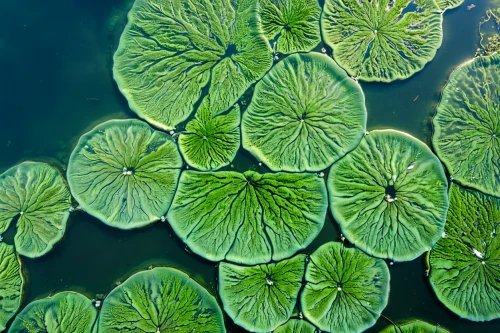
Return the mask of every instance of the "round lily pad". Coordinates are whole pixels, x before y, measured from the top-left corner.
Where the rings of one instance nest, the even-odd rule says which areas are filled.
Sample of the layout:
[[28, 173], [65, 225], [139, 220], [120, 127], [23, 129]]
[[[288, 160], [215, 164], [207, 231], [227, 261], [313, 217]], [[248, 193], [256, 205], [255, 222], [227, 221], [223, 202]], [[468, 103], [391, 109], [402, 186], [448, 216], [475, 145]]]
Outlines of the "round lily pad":
[[173, 332], [186, 333], [190, 332], [209, 333], [225, 333], [223, 315], [214, 297], [206, 290], [185, 274], [175, 269], [162, 267], [138, 273], [128, 279], [109, 294], [103, 302], [98, 324], [98, 333], [111, 333], [136, 332], [146, 333]]
[[234, 104], [253, 82], [261, 78], [272, 65], [272, 53], [269, 45], [260, 31], [257, 13], [257, 1], [240, 0], [228, 1], [220, 0], [206, 1], [174, 0], [136, 0], [128, 16], [128, 23], [121, 37], [120, 43], [114, 57], [114, 76], [120, 90], [128, 100], [130, 108], [147, 121], [163, 129], [170, 130], [183, 121], [187, 120], [205, 90], [216, 101], [213, 105], [213, 112], [223, 112]]
[[455, 181], [465, 186], [479, 190], [486, 194], [500, 197], [500, 101], [498, 97], [500, 86], [500, 55], [496, 54], [488, 57], [479, 57], [464, 64], [454, 71], [443, 91], [441, 100], [438, 106], [436, 115], [433, 120], [434, 129], [433, 144], [437, 154], [446, 166]]
[[20, 306], [24, 282], [23, 279], [20, 261], [13, 246], [10, 246], [0, 241], [0, 332], [2, 332], [6, 327], [7, 322], [16, 314]]
[[17, 231], [14, 240], [17, 252], [25, 257], [37, 258], [51, 251], [54, 246], [64, 235], [71, 205], [71, 195], [65, 180], [59, 171], [47, 164], [38, 162], [24, 162], [8, 170], [0, 176], [0, 233], [6, 232], [11, 223], [16, 223]]
[[431, 248], [437, 242], [443, 231], [448, 207], [447, 182], [445, 174], [440, 162], [426, 145], [407, 134], [393, 130], [371, 131], [363, 140], [358, 147], [337, 163], [332, 166], [328, 180], [328, 184], [332, 214], [341, 227], [342, 232], [349, 241], [367, 253], [376, 257], [392, 259], [396, 261], [407, 261], [412, 260]]
[[167, 211], [172, 201], [183, 162], [173, 139], [165, 133], [154, 130], [145, 123], [137, 120], [112, 120], [99, 125], [91, 131], [81, 137], [69, 160], [67, 175], [72, 194], [85, 211], [111, 226], [122, 229], [129, 229], [141, 227], [159, 220]]
[[209, 260], [216, 261], [226, 260], [251, 265], [281, 260], [289, 257], [309, 245], [322, 229], [326, 215], [327, 203], [326, 188], [323, 179], [311, 174], [259, 174], [250, 170], [244, 173], [230, 172], [216, 172], [206, 173], [191, 171], [184, 171], [181, 176], [177, 192], [167, 217], [175, 232], [189, 247], [192, 251]]
[[302, 283], [305, 267], [306, 255], [298, 255], [293, 258], [276, 263], [253, 266], [240, 266], [222, 262], [219, 266], [219, 294], [223, 303], [225, 312], [232, 318], [234, 322], [248, 331], [255, 332], [270, 332], [287, 321], [292, 315]]
[[273, 332], [276, 333], [316, 333], [317, 331], [315, 327], [306, 321], [304, 320], [294, 319], [290, 319], [286, 324], [279, 327]]
[[9, 333], [26, 333], [33, 332], [56, 333], [64, 332], [81, 333], [91, 333], [97, 317], [97, 310], [88, 298], [78, 293], [72, 292], [62, 292], [50, 297], [35, 301], [26, 306], [17, 316], [9, 329]]
[[364, 101], [364, 95], [358, 83], [348, 77], [346, 73], [328, 56], [317, 53], [291, 55], [276, 65], [256, 86], [252, 101], [243, 117], [242, 130], [243, 146], [273, 170], [294, 172], [323, 170], [357, 146], [365, 133], [367, 116]]
[[259, 14], [264, 34], [273, 46], [274, 51], [282, 53], [304, 52], [308, 52], [315, 48], [321, 40], [319, 21], [321, 13], [321, 8], [317, 0], [259, 0]]
[[343, 244], [336, 242], [330, 242], [322, 246], [311, 255], [307, 267], [305, 276], [306, 284], [301, 296], [301, 306], [304, 316], [321, 330], [332, 333], [339, 332], [350, 332], [354, 333], [361, 332], [374, 325], [388, 302], [390, 276], [388, 268], [383, 260], [371, 257], [354, 248], [346, 248]]
[[465, 190], [456, 185], [452, 184], [450, 191], [450, 207], [443, 236], [431, 251], [430, 258], [430, 282], [439, 300], [447, 307], [461, 317], [475, 321], [486, 321], [500, 318], [500, 235], [500, 200], [474, 191]]
[[452, 333], [447, 330], [437, 325], [433, 325], [424, 321], [418, 320], [414, 320], [401, 324], [396, 325], [398, 326], [392, 325], [388, 326], [379, 333]]

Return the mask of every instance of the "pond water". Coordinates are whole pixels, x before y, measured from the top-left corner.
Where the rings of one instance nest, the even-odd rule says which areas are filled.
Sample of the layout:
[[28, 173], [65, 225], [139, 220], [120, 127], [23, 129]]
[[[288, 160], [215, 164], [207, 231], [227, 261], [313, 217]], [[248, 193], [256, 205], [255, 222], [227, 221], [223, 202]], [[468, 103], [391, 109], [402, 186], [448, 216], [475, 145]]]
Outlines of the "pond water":
[[[112, 56], [122, 30], [126, 22], [126, 14], [134, 1], [128, 0], [54, 0], [48, 1], [26, 0], [0, 0], [0, 7], [0, 59], [2, 66], [0, 121], [0, 172], [23, 160], [49, 161], [64, 170], [70, 154], [79, 137], [97, 124], [107, 119], [135, 117], [115, 85], [112, 75]], [[133, 272], [152, 266], [169, 265], [183, 270], [214, 294], [216, 293], [216, 265], [189, 253], [167, 224], [160, 223], [136, 231], [120, 231], [109, 227], [84, 213], [76, 213], [71, 216], [65, 237], [49, 255], [37, 260], [21, 258], [28, 280], [23, 306], [34, 300], [62, 290], [80, 290], [91, 296], [108, 293], [118, 281], [122, 281]], [[393, 128], [405, 131], [429, 143], [431, 132], [430, 122], [442, 88], [453, 69], [461, 63], [473, 57], [478, 43], [477, 28], [488, 4], [483, 0], [477, 0], [476, 7], [469, 11], [465, 7], [473, 2], [466, 0], [462, 6], [446, 13], [444, 19], [444, 41], [434, 60], [410, 79], [389, 84], [362, 84], [366, 97], [369, 130], [384, 128]], [[440, 304], [434, 296], [424, 272], [425, 268], [422, 256], [412, 262], [390, 266], [391, 288], [389, 304], [383, 314], [394, 321], [417, 318], [440, 324], [454, 332], [500, 332], [500, 320], [478, 324], [460, 319]], [[326, 242], [339, 239], [338, 227], [329, 216], [321, 235], [303, 252], [310, 253]], [[267, 170], [242, 150], [233, 164], [236, 170]], [[369, 332], [377, 332], [389, 322], [382, 318]], [[244, 332], [227, 318], [228, 331], [233, 332]], [[12, 237], [8, 233], [5, 238], [8, 243]]]

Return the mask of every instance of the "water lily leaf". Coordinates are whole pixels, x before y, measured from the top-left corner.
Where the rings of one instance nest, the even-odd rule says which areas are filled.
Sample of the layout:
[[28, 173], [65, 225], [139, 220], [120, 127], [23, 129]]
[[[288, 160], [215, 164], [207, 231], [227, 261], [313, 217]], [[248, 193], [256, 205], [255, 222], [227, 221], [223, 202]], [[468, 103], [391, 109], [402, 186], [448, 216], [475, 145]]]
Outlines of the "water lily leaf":
[[388, 326], [379, 333], [452, 333], [447, 330], [439, 326], [428, 323], [424, 321], [418, 320], [412, 320], [412, 321], [396, 325], [398, 326], [392, 325]]
[[350, 332], [354, 333], [361, 332], [374, 325], [388, 301], [390, 276], [387, 266], [383, 260], [373, 258], [354, 248], [346, 248], [342, 243], [330, 242], [322, 246], [311, 255], [305, 274], [306, 284], [301, 296], [301, 306], [304, 316], [321, 330], [332, 333], [339, 332]]
[[451, 9], [457, 7], [463, 3], [465, 1], [463, 0], [434, 0], [437, 5], [439, 9], [444, 10]]
[[54, 246], [64, 235], [71, 205], [71, 195], [65, 180], [58, 170], [45, 163], [33, 162], [23, 162], [0, 175], [0, 233], [5, 232], [11, 223], [17, 220], [16, 226], [17, 230], [14, 241], [17, 252], [25, 257], [37, 258], [51, 251]]
[[128, 16], [128, 23], [122, 35], [119, 46], [114, 57], [114, 76], [120, 90], [127, 99], [131, 108], [141, 117], [158, 127], [168, 130], [172, 129], [181, 122], [187, 120], [205, 90], [215, 100], [213, 112], [223, 112], [233, 105], [252, 83], [261, 78], [272, 65], [272, 53], [269, 45], [260, 31], [257, 14], [257, 0], [203, 0], [194, 2], [189, 0], [137, 0]]
[[279, 327], [273, 332], [276, 333], [316, 333], [317, 331], [315, 327], [306, 321], [304, 320], [294, 319], [290, 319], [286, 324]]
[[443, 236], [434, 247], [430, 255], [430, 282], [439, 300], [448, 308], [463, 318], [475, 321], [485, 321], [500, 318], [500, 237], [497, 233], [500, 227], [500, 199], [487, 196], [477, 192], [462, 189], [456, 185], [452, 184], [450, 190], [450, 207]]
[[444, 171], [438, 159], [426, 145], [409, 135], [395, 130], [381, 130], [372, 132], [363, 139], [358, 147], [337, 163], [332, 166], [328, 180], [328, 184], [332, 214], [341, 227], [342, 232], [349, 241], [370, 255], [382, 258], [389, 258], [399, 262], [412, 260], [431, 248], [437, 242], [443, 231], [448, 207], [447, 182]]
[[0, 331], [3, 331], [6, 327], [7, 322], [16, 314], [20, 306], [22, 293], [24, 282], [21, 267], [21, 263], [15, 251], [14, 247], [1, 242], [0, 243]]
[[434, 131], [433, 143], [436, 153], [446, 166], [453, 177], [458, 183], [481, 191], [486, 194], [500, 197], [500, 101], [498, 97], [500, 90], [500, 55], [496, 54], [488, 57], [480, 57], [466, 63], [454, 71], [442, 94], [442, 98], [438, 106], [436, 115], [433, 120]]
[[231, 317], [236, 324], [251, 332], [270, 332], [287, 321], [292, 315], [302, 283], [305, 267], [306, 255], [298, 255], [293, 258], [276, 263], [253, 266], [240, 266], [222, 262], [219, 266], [219, 294], [223, 303], [225, 312]]
[[311, 174], [259, 174], [250, 170], [244, 173], [230, 172], [214, 172], [208, 173], [185, 171], [181, 176], [177, 192], [167, 217], [177, 235], [187, 244], [192, 251], [207, 259], [214, 261], [226, 260], [250, 265], [288, 258], [311, 243], [323, 227], [327, 206], [326, 188], [323, 179]]
[[260, 16], [262, 28], [267, 39], [274, 45], [273, 49], [277, 52], [285, 53], [302, 52], [308, 52], [315, 48], [321, 40], [319, 21], [321, 13], [321, 8], [317, 0], [260, 0], [259, 16]]
[[26, 306], [20, 314], [18, 314], [9, 330], [9, 333], [26, 333], [33, 332], [56, 333], [70, 332], [75, 333], [91, 333], [97, 317], [97, 310], [88, 298], [78, 293], [72, 292], [62, 292], [50, 297], [35, 301]]
[[91, 131], [81, 137], [69, 160], [67, 175], [72, 194], [84, 210], [111, 226], [122, 229], [138, 228], [159, 220], [167, 211], [171, 203], [183, 163], [174, 140], [167, 134], [154, 130], [145, 123], [137, 120], [112, 120], [99, 125]]
[[98, 323], [98, 333], [120, 333], [127, 332], [156, 333], [171, 332], [186, 333], [190, 332], [209, 333], [225, 333], [223, 315], [214, 297], [205, 289], [185, 274], [175, 269], [162, 267], [138, 273], [128, 279], [110, 293], [103, 303]]
[[279, 63], [257, 84], [252, 101], [244, 115], [242, 127], [243, 146], [274, 171], [284, 170], [294, 172], [323, 170], [357, 146], [365, 133], [367, 116], [364, 101], [364, 95], [359, 85], [353, 80], [328, 56], [317, 53], [291, 55]]

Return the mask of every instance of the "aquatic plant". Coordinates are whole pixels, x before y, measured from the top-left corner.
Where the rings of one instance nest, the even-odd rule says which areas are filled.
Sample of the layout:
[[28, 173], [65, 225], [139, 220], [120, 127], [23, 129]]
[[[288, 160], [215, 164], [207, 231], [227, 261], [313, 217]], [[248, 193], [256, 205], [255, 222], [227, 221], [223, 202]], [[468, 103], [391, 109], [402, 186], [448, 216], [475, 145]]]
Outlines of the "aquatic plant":
[[259, 174], [250, 170], [244, 173], [230, 172], [216, 172], [206, 173], [191, 171], [184, 171], [181, 176], [177, 192], [167, 217], [175, 232], [194, 252], [207, 259], [214, 261], [226, 260], [249, 265], [264, 263], [274, 260], [278, 261], [289, 257], [307, 246], [315, 238], [322, 228], [326, 214], [327, 204], [326, 188], [323, 179], [311, 174]]
[[333, 55], [338, 64], [352, 76], [365, 81], [377, 81], [388, 82], [400, 79], [406, 79], [422, 69], [425, 65], [433, 59], [442, 41], [442, 12], [459, 4], [464, 0], [407, 0], [403, 1], [381, 0], [326, 0], [321, 21], [321, 25], [325, 42], [333, 49]]
[[251, 332], [268, 332], [285, 323], [289, 319], [296, 304], [298, 295], [301, 288], [305, 267], [306, 255], [298, 255], [292, 258], [275, 263], [253, 266], [240, 266], [222, 262], [219, 266], [219, 294], [223, 303], [225, 312], [232, 318], [235, 323]]
[[445, 165], [455, 181], [465, 186], [473, 188], [490, 195], [500, 196], [500, 102], [498, 97], [500, 89], [500, 55], [496, 54], [488, 57], [480, 57], [465, 63], [454, 71], [442, 93], [442, 97], [433, 120], [434, 132], [432, 141], [436, 153]]
[[56, 333], [64, 332], [81, 333], [91, 333], [97, 317], [97, 311], [90, 300], [85, 296], [75, 292], [62, 292], [53, 296], [38, 300], [31, 303], [22, 310], [16, 317], [9, 330], [9, 333], [24, 333], [33, 332]]
[[71, 205], [71, 195], [65, 180], [59, 171], [47, 164], [38, 162], [24, 162], [13, 167], [0, 175], [0, 233], [5, 232], [12, 223], [16, 223], [17, 231], [14, 240], [17, 252], [25, 257], [36, 258], [42, 256], [52, 250], [54, 246], [64, 235]]
[[323, 170], [357, 146], [365, 133], [367, 116], [364, 101], [364, 95], [359, 85], [353, 80], [328, 56], [317, 53], [291, 55], [279, 63], [257, 84], [251, 103], [243, 116], [242, 129], [243, 146], [274, 171], [284, 170], [294, 172]]
[[383, 329], [380, 333], [452, 333], [447, 330], [437, 325], [433, 325], [424, 321], [418, 320], [414, 320], [400, 324], [394, 325], [390, 325]]
[[350, 332], [354, 333], [361, 332], [374, 325], [388, 301], [390, 276], [388, 268], [383, 260], [371, 257], [354, 248], [346, 248], [342, 243], [330, 242], [323, 245], [312, 254], [307, 265], [305, 277], [306, 284], [300, 298], [301, 306], [304, 316], [323, 331], [334, 333], [339, 332]]
[[98, 322], [98, 333], [142, 332], [147, 333], [178, 332], [221, 333], [225, 332], [223, 316], [215, 298], [211, 295], [201, 286], [182, 272], [172, 268], [161, 267], [135, 274], [111, 292], [104, 300]]
[[22, 293], [24, 282], [21, 268], [21, 264], [14, 247], [0, 241], [0, 332], [2, 332], [6, 327], [7, 322], [16, 314], [20, 306]]
[[277, 328], [274, 332], [275, 333], [316, 333], [317, 331], [315, 327], [306, 321], [305, 320], [295, 319], [291, 319], [285, 324]]
[[447, 307], [461, 317], [475, 321], [485, 321], [500, 318], [500, 238], [497, 233], [500, 222], [500, 200], [477, 192], [463, 189], [452, 183], [450, 190], [450, 206], [443, 236], [437, 243], [430, 253], [430, 283], [440, 301]]
[[119, 46], [114, 57], [114, 76], [120, 90], [128, 100], [130, 108], [143, 118], [152, 124], [166, 130], [174, 129], [179, 123], [188, 119], [205, 90], [213, 99], [213, 112], [223, 112], [233, 105], [252, 83], [263, 76], [272, 64], [272, 55], [270, 47], [259, 29], [257, 13], [257, 0], [237, 0], [231, 1], [219, 0], [194, 2], [187, 0], [136, 0], [128, 16], [128, 23], [122, 35]]
[[373, 256], [392, 259], [396, 261], [407, 261], [412, 260], [431, 248], [442, 234], [448, 207], [447, 182], [445, 174], [440, 162], [427, 146], [408, 134], [393, 130], [380, 130], [370, 132], [361, 142], [358, 147], [341, 160], [332, 166], [327, 183], [330, 196], [331, 211], [346, 238], [362, 250]]
[[319, 21], [321, 13], [321, 8], [317, 0], [259, 0], [259, 14], [261, 21], [261, 25], [265, 36], [273, 45], [273, 51], [282, 53], [308, 52], [315, 48], [321, 40]]
[[72, 194], [79, 203], [83, 210], [111, 226], [122, 229], [138, 228], [159, 220], [167, 211], [173, 198], [181, 168], [183, 163], [175, 142], [170, 136], [162, 132], [154, 130], [144, 122], [137, 120], [113, 120], [101, 124], [81, 137], [69, 160], [67, 175]]

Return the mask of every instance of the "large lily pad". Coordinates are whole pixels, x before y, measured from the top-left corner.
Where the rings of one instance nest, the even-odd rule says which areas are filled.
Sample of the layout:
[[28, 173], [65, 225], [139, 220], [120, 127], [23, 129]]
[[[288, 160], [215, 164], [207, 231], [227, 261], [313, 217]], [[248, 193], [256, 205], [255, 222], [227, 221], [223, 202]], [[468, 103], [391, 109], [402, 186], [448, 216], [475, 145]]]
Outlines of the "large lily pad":
[[59, 171], [47, 164], [36, 162], [23, 162], [0, 175], [0, 233], [4, 232], [9, 228], [10, 224], [17, 220], [16, 226], [17, 230], [14, 241], [17, 252], [25, 257], [36, 258], [42, 256], [52, 250], [54, 246], [64, 235], [71, 205], [71, 195], [65, 180]]
[[316, 333], [317, 331], [315, 327], [306, 321], [304, 320], [294, 319], [290, 319], [286, 324], [279, 327], [273, 332], [276, 333]]
[[168, 214], [168, 220], [179, 237], [196, 253], [207, 259], [214, 261], [226, 260], [249, 265], [281, 260], [291, 256], [308, 245], [315, 238], [322, 228], [326, 214], [327, 204], [327, 195], [323, 179], [311, 174], [266, 174], [262, 175], [250, 170], [242, 174], [235, 172], [218, 172], [206, 173], [187, 171], [182, 173], [178, 190]]
[[232, 106], [253, 82], [262, 77], [272, 64], [271, 48], [260, 31], [257, 14], [257, 0], [203, 0], [194, 2], [189, 0], [136, 0], [134, 5], [128, 16], [128, 22], [114, 57], [114, 77], [121, 91], [127, 99], [132, 110], [149, 122], [161, 128], [170, 130], [189, 117], [205, 89], [214, 98], [214, 112], [222, 112]]
[[500, 225], [500, 199], [483, 195], [479, 193], [462, 189], [453, 183], [450, 190], [450, 207], [445, 228], [445, 233], [432, 250], [430, 256], [430, 282], [438, 298], [451, 310], [461, 317], [476, 321], [485, 321], [500, 318], [500, 237], [497, 233]]
[[99, 125], [81, 138], [70, 158], [67, 173], [72, 194], [84, 210], [111, 226], [123, 229], [138, 228], [159, 220], [167, 211], [172, 201], [183, 162], [173, 139], [165, 133], [154, 130], [145, 123], [137, 120], [112, 120]]
[[392, 130], [372, 131], [363, 139], [358, 147], [337, 163], [332, 166], [328, 181], [332, 214], [341, 227], [343, 233], [348, 240], [364, 251], [373, 256], [401, 261], [412, 260], [431, 248], [437, 242], [443, 231], [448, 207], [447, 182], [444, 171], [438, 159], [426, 145], [407, 134]]
[[134, 275], [112, 291], [103, 302], [98, 324], [98, 333], [121, 333], [125, 332], [140, 333], [176, 332], [181, 333], [195, 332], [204, 333], [221, 333], [225, 332], [223, 317], [222, 313], [214, 297], [187, 275], [173, 268], [155, 268], [155, 269], [138, 273]]
[[226, 313], [232, 318], [235, 323], [251, 332], [270, 332], [287, 321], [292, 315], [302, 283], [305, 267], [306, 255], [298, 255], [293, 258], [276, 263], [253, 266], [240, 266], [222, 262], [219, 267], [219, 293]]
[[317, 53], [291, 55], [278, 64], [257, 84], [252, 101], [244, 115], [242, 127], [243, 146], [272, 169], [276, 171], [281, 170], [294, 172], [323, 170], [357, 146], [365, 133], [367, 115], [364, 100], [364, 95], [359, 85], [353, 80], [328, 56]]
[[273, 49], [277, 52], [285, 53], [302, 52], [308, 52], [315, 48], [321, 40], [319, 21], [321, 13], [321, 8], [317, 0], [259, 0], [259, 15], [261, 19], [262, 28], [266, 37], [273, 45]]
[[394, 325], [389, 325], [379, 333], [450, 333], [449, 331], [437, 325], [433, 325], [429, 323], [419, 320], [414, 320], [402, 324]]
[[499, 97], [500, 89], [500, 55], [496, 54], [488, 57], [480, 57], [466, 63], [455, 70], [443, 91], [441, 100], [438, 106], [436, 115], [433, 120], [434, 129], [433, 144], [437, 154], [446, 166], [455, 180], [461, 184], [481, 191], [486, 194], [500, 197], [500, 101]]
[[62, 292], [50, 297], [35, 301], [29, 304], [16, 318], [9, 329], [9, 333], [29, 333], [33, 332], [56, 333], [91, 333], [97, 317], [97, 311], [90, 300], [86, 297], [78, 293], [72, 292]]
[[346, 248], [342, 243], [331, 242], [322, 246], [311, 255], [305, 274], [306, 284], [301, 296], [301, 306], [304, 316], [323, 331], [334, 333], [339, 332], [350, 332], [354, 333], [361, 332], [374, 325], [388, 301], [390, 276], [387, 266], [383, 260], [371, 257], [354, 248]]
[[20, 307], [22, 292], [24, 283], [22, 273], [20, 261], [13, 246], [0, 242], [0, 332], [2, 332], [6, 327], [7, 322], [13, 317]]

